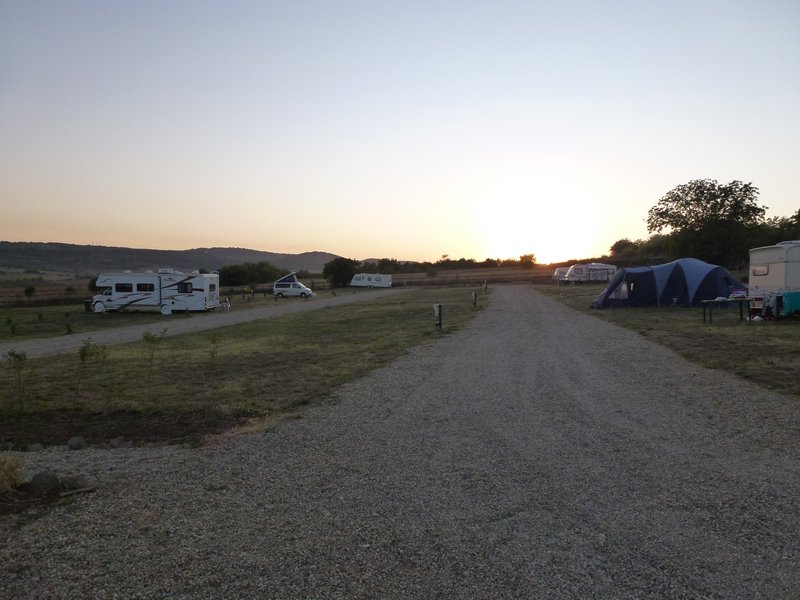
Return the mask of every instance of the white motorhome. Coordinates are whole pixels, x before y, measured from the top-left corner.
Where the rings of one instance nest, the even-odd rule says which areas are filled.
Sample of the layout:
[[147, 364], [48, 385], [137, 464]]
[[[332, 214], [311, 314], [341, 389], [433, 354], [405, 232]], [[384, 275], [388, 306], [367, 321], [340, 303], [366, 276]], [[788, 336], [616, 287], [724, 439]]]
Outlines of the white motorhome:
[[782, 241], [776, 245], [751, 249], [749, 253], [750, 257], [748, 295], [751, 310], [759, 311], [763, 308], [765, 295], [773, 295], [778, 292], [785, 292], [800, 291], [800, 240]]
[[392, 287], [392, 276], [383, 274], [361, 273], [354, 275], [350, 283], [351, 287]]
[[96, 313], [125, 310], [160, 311], [164, 316], [176, 312], [211, 310], [219, 306], [219, 275], [215, 273], [207, 274], [193, 273], [187, 274], [169, 269], [162, 269], [155, 273], [151, 271], [139, 272], [104, 273], [99, 275], [96, 281], [96, 286], [99, 292], [91, 300], [92, 311]]
[[617, 270], [616, 266], [602, 263], [589, 263], [587, 264], [577, 264], [570, 266], [563, 278], [563, 282], [568, 283], [608, 282], [613, 276]]

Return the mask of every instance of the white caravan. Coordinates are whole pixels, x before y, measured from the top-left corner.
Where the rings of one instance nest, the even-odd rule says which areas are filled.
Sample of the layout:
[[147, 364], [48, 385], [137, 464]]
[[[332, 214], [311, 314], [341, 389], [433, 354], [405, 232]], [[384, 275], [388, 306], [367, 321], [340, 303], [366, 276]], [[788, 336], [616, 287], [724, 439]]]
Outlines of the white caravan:
[[390, 275], [366, 273], [355, 274], [350, 283], [350, 287], [392, 287], [392, 276]]
[[176, 312], [211, 310], [219, 306], [219, 275], [215, 273], [209, 274], [192, 273], [187, 274], [169, 269], [163, 269], [158, 271], [109, 273], [99, 274], [96, 283], [99, 293], [92, 298], [91, 305], [95, 313], [124, 310], [160, 311], [164, 316]]
[[748, 294], [751, 309], [760, 310], [763, 306], [765, 294], [788, 291], [800, 291], [800, 240], [782, 241], [776, 245], [751, 249], [749, 253], [750, 257]]
[[617, 271], [616, 266], [602, 263], [589, 263], [587, 264], [577, 264], [570, 266], [563, 278], [562, 282], [569, 283], [602, 282], [608, 282]]

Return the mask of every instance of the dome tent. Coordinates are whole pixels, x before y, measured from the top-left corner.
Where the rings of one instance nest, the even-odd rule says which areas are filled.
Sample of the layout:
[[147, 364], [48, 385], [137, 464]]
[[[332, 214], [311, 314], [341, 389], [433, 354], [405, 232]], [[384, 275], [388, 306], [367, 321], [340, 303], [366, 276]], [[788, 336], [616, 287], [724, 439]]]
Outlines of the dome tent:
[[590, 305], [594, 308], [602, 308], [622, 306], [646, 306], [655, 304], [661, 306], [698, 306], [701, 301], [723, 297], [728, 298], [733, 290], [745, 288], [723, 267], [709, 264], [694, 258], [683, 258], [664, 264], [647, 267], [638, 267], [620, 269], [601, 293]]

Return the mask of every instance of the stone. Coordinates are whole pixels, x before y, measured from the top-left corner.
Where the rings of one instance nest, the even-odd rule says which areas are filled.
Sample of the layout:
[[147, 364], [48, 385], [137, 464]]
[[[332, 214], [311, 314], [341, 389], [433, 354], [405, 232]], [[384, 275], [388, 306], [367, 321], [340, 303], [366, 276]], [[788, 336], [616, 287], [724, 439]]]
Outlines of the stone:
[[120, 436], [118, 437], [112, 438], [109, 442], [110, 447], [115, 449], [118, 448], [122, 447], [125, 441], [124, 437]]
[[44, 450], [44, 446], [40, 443], [31, 443], [26, 447], [26, 451], [29, 452], [39, 452]]
[[66, 476], [61, 478], [61, 489], [66, 491], [82, 489], [93, 489], [95, 486], [85, 473]]
[[56, 494], [60, 491], [60, 481], [56, 474], [46, 471], [38, 473], [28, 482], [22, 484], [19, 488], [20, 490], [35, 496], [42, 497], [50, 496]]
[[88, 444], [82, 436], [76, 436], [71, 438], [68, 443], [69, 450], [80, 450], [88, 448]]

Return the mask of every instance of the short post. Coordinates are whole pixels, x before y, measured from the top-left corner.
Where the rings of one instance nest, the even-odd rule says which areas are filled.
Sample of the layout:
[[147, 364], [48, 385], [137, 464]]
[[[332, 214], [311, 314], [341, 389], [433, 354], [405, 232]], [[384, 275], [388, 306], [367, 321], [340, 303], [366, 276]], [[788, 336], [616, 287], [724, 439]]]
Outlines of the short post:
[[472, 301], [473, 309], [476, 309], [477, 307], [477, 292], [473, 291], [472, 294]]
[[442, 327], [442, 304], [434, 304], [433, 306], [434, 322], [436, 330], [440, 331]]
[[488, 280], [485, 280], [484, 283], [484, 293], [488, 293]]

